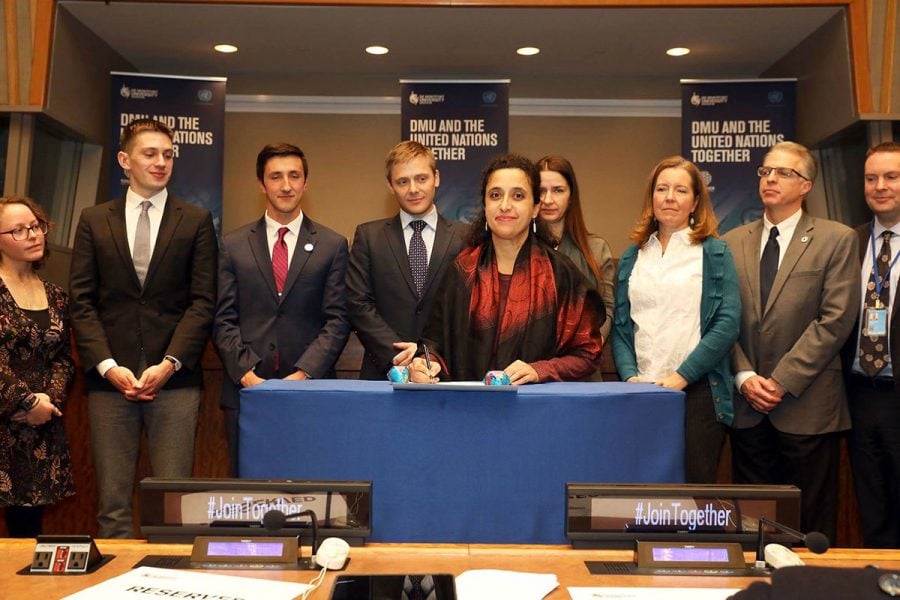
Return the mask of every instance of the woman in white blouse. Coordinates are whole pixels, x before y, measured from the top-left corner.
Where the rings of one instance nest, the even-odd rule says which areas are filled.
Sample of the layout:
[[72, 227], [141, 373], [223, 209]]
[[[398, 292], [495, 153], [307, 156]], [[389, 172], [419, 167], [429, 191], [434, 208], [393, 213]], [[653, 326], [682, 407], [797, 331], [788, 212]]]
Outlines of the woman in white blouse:
[[634, 242], [622, 255], [618, 267], [614, 323], [611, 339], [617, 370], [623, 381], [652, 383], [685, 393], [685, 480], [692, 483], [715, 483], [719, 456], [726, 432], [724, 427], [732, 422], [733, 381], [729, 365], [730, 351], [738, 336], [741, 308], [738, 283], [732, 256], [726, 244], [717, 238], [717, 223], [705, 184], [696, 165], [679, 156], [663, 159], [652, 171], [646, 191], [641, 217], [630, 237]]

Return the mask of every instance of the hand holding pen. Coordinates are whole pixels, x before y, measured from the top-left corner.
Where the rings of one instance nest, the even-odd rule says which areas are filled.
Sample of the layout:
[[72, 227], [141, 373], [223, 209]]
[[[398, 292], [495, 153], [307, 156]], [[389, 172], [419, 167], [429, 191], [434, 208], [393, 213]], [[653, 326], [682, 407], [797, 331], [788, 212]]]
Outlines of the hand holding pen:
[[424, 353], [424, 357], [416, 357], [412, 362], [410, 366], [410, 381], [417, 383], [435, 383], [439, 381], [437, 375], [441, 370], [440, 363], [431, 361], [431, 354], [427, 346], [423, 344]]

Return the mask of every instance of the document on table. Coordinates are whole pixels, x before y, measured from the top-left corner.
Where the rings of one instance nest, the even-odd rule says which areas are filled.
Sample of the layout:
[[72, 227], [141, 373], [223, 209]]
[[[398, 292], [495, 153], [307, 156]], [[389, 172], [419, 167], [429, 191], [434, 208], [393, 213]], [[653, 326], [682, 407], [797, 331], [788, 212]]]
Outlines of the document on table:
[[167, 597], [188, 598], [219, 598], [233, 600], [292, 600], [312, 586], [305, 584], [246, 577], [230, 576], [189, 571], [148, 567], [140, 567], [64, 598], [64, 600], [105, 600], [124, 597], [135, 598]]
[[742, 589], [740, 588], [676, 588], [642, 587], [568, 587], [568, 591], [572, 600], [725, 600]]
[[556, 574], [543, 574], [498, 570], [491, 570], [486, 569], [465, 571], [456, 577], [457, 600], [495, 600], [499, 599], [534, 600], [540, 600], [559, 586]]

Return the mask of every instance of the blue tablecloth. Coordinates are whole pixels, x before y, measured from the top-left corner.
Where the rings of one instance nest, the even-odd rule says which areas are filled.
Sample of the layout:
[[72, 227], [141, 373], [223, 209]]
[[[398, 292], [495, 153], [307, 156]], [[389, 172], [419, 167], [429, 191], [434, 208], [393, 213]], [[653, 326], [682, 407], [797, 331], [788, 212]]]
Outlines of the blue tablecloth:
[[515, 394], [474, 390], [394, 391], [388, 382], [340, 380], [319, 380], [303, 382], [271, 381], [241, 392], [239, 461], [241, 477], [279, 479], [368, 480], [373, 481], [372, 541], [393, 542], [524, 543], [564, 543], [566, 482], [615, 482], [658, 483], [683, 481], [683, 394], [647, 384], [603, 383], [557, 383], [523, 386]]

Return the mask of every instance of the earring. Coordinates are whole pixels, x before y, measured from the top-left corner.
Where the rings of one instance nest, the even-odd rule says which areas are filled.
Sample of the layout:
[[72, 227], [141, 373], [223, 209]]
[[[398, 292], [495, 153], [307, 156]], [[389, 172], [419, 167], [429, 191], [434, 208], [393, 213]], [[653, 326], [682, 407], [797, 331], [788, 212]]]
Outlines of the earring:
[[694, 214], [695, 213], [691, 212], [689, 218], [689, 226], [692, 230], [695, 226], [695, 219]]
[[485, 226], [484, 224], [485, 230], [486, 232], [489, 231], [488, 225], [486, 220], [485, 222]]
[[532, 219], [533, 223], [533, 227], [532, 228], [534, 233], [537, 233], [536, 219], [534, 218]]

